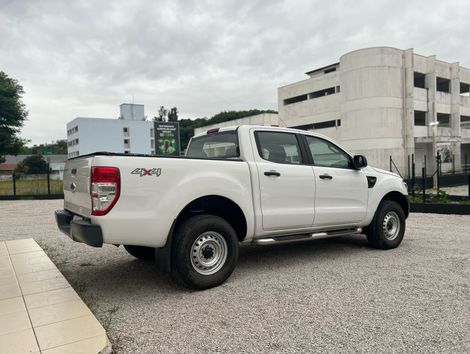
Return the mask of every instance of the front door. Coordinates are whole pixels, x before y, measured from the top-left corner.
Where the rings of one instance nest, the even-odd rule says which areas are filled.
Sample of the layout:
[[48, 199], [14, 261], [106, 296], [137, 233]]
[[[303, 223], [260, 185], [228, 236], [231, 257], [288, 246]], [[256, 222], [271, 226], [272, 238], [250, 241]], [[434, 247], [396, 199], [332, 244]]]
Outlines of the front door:
[[299, 141], [300, 136], [294, 133], [266, 131], [256, 131], [255, 136], [257, 151], [255, 158], [258, 173], [263, 229], [269, 231], [306, 228], [311, 228], [314, 217], [314, 210], [315, 187], [313, 170], [311, 166], [304, 164], [306, 156], [302, 157]]
[[353, 168], [351, 157], [337, 146], [328, 140], [312, 136], [305, 136], [306, 142], [314, 164], [313, 169], [315, 177], [316, 192], [315, 203], [315, 215], [314, 226], [354, 225], [362, 221], [366, 215], [368, 194], [368, 186], [367, 179], [363, 171]]

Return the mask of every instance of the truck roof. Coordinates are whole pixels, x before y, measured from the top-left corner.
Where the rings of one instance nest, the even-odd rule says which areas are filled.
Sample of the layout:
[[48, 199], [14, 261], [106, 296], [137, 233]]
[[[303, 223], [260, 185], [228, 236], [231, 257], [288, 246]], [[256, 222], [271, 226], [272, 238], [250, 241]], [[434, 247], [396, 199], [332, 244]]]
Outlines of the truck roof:
[[211, 132], [219, 132], [232, 131], [236, 130], [240, 128], [247, 128], [266, 129], [270, 129], [277, 130], [278, 129], [282, 131], [289, 131], [299, 133], [312, 135], [321, 137], [330, 140], [327, 136], [318, 133], [314, 131], [310, 131], [292, 128], [275, 126], [253, 125], [243, 124], [245, 125], [236, 125], [217, 128], [212, 128], [193, 136], [193, 138], [204, 136]]

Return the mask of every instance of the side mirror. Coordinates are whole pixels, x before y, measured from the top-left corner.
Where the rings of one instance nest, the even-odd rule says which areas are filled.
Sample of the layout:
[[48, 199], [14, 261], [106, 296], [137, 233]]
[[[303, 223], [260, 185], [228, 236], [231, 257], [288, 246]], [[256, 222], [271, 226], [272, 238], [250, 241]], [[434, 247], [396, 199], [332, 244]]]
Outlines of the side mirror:
[[367, 166], [367, 160], [365, 156], [361, 155], [355, 155], [353, 159], [355, 169], [359, 169]]

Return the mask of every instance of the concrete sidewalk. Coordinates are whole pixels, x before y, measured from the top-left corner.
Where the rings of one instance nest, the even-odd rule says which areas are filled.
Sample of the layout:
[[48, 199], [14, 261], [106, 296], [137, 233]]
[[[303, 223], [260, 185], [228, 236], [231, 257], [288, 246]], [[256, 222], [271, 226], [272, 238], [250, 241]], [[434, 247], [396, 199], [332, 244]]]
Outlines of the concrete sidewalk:
[[24, 239], [0, 242], [0, 353], [97, 353], [105, 349], [109, 351], [105, 330], [53, 263], [33, 239]]

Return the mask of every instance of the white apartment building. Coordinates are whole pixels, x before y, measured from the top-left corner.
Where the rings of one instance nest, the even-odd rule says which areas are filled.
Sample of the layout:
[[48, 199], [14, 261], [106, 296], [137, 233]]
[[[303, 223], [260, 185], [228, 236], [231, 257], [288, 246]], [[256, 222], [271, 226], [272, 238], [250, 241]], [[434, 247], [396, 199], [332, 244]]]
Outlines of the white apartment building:
[[154, 122], [145, 120], [144, 109], [144, 105], [130, 104], [121, 104], [120, 109], [120, 116], [118, 119], [104, 118], [78, 117], [67, 123], [68, 158], [70, 158], [95, 152], [102, 151], [121, 153], [132, 153], [155, 154]]
[[390, 155], [403, 176], [407, 175], [408, 156], [414, 153], [418, 172], [426, 155], [429, 174], [435, 170], [434, 157], [439, 151], [443, 157], [443, 170], [451, 168], [453, 156], [455, 168], [459, 169], [466, 154], [470, 164], [470, 70], [455, 63], [449, 63], [437, 60], [435, 56], [425, 56], [414, 53], [413, 49], [404, 50], [387, 47], [373, 47], [354, 51], [341, 56], [338, 62], [306, 73], [309, 77], [304, 80], [278, 88], [279, 125], [316, 131], [333, 138], [351, 152], [365, 155], [371, 165], [388, 169]]

